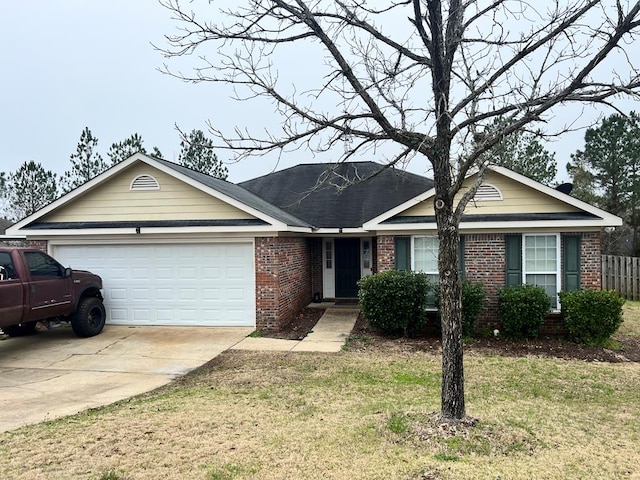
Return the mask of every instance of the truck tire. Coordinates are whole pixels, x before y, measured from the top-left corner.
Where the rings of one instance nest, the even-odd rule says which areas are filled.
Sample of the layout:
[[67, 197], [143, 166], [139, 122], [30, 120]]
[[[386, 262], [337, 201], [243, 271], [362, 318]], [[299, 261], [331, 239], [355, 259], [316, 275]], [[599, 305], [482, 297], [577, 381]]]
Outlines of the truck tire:
[[2, 327], [1, 330], [7, 335], [11, 337], [27, 336], [36, 333], [36, 321], [32, 321], [15, 325]]
[[106, 315], [104, 306], [101, 300], [96, 297], [88, 297], [81, 299], [76, 312], [72, 317], [71, 322], [72, 328], [75, 334], [80, 337], [90, 337], [99, 334], [102, 330], [105, 324]]

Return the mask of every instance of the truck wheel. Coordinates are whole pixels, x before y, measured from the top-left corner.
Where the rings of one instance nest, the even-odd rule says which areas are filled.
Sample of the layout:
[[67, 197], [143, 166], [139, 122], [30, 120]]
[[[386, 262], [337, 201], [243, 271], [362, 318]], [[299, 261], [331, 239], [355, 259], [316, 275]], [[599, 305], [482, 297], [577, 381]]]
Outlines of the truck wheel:
[[6, 326], [1, 328], [3, 332], [11, 337], [26, 336], [36, 333], [36, 321], [31, 321], [33, 322], [28, 322], [10, 326]]
[[105, 324], [106, 315], [104, 306], [101, 300], [95, 297], [88, 297], [81, 300], [79, 304], [76, 312], [72, 317], [71, 322], [72, 328], [75, 334], [80, 337], [90, 337], [99, 334], [102, 330]]

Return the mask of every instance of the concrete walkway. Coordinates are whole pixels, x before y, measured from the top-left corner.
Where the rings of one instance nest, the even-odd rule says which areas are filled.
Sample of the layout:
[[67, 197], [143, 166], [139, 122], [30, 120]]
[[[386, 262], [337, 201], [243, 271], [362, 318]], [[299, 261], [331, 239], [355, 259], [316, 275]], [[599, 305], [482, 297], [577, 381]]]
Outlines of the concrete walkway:
[[274, 351], [309, 352], [338, 352], [342, 349], [352, 330], [358, 317], [359, 309], [355, 307], [328, 307], [311, 332], [302, 340], [292, 340], [255, 337], [247, 337], [232, 347], [231, 350]]

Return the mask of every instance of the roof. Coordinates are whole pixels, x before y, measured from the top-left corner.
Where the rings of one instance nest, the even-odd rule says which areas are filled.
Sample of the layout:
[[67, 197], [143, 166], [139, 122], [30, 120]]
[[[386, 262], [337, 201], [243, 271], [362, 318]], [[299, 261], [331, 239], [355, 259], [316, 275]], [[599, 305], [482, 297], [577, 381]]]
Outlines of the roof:
[[317, 228], [359, 228], [367, 221], [416, 196], [432, 188], [433, 181], [425, 177], [374, 162], [352, 162], [335, 164], [318, 163], [314, 164], [303, 164], [240, 183], [240, 186], [292, 215], [301, 219]]
[[4, 235], [7, 228], [9, 227], [14, 223], [9, 220], [4, 218], [0, 218], [0, 235]]

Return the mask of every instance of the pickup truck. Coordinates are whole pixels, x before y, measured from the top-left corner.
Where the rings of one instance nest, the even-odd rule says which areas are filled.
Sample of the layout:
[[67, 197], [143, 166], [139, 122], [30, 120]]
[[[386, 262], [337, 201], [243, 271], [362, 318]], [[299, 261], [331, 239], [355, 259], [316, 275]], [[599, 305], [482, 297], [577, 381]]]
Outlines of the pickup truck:
[[10, 247], [0, 247], [0, 329], [9, 336], [20, 336], [35, 333], [38, 321], [46, 325], [56, 321], [69, 321], [75, 334], [80, 337], [89, 337], [99, 334], [104, 327], [106, 316], [101, 291], [103, 282], [99, 276], [86, 271], [73, 270], [64, 267], [49, 255], [37, 249]]

